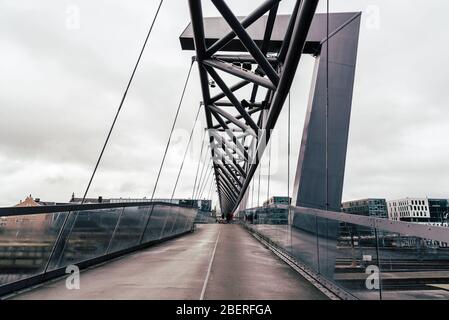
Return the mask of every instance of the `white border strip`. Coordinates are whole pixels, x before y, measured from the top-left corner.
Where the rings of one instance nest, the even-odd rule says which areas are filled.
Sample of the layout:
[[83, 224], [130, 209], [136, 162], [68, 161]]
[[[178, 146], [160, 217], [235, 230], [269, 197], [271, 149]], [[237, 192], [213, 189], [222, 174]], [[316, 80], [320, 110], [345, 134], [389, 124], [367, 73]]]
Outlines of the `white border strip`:
[[217, 237], [214, 248], [212, 254], [208, 269], [205, 280], [203, 285], [201, 294], [199, 300], [204, 300], [205, 293], [206, 289], [209, 279], [216, 251], [220, 235], [221, 231], [221, 225], [219, 225], [219, 229]]

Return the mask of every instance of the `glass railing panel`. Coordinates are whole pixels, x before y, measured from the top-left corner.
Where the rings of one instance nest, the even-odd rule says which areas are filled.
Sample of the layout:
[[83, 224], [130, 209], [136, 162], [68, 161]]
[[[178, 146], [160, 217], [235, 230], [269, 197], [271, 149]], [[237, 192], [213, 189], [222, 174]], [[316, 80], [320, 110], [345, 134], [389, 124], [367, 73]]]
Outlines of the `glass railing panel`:
[[[196, 218], [199, 214], [199, 210], [195, 208], [190, 210], [190, 214], [189, 215], [185, 225], [185, 231], [191, 231], [193, 228], [195, 221]], [[209, 218], [212, 219], [207, 222], [209, 223], [215, 223], [217, 222], [216, 218]]]
[[69, 229], [69, 234], [66, 239], [61, 239], [62, 250], [57, 262], [57, 267], [63, 267], [71, 264], [75, 264], [85, 260], [91, 259], [105, 254], [109, 245], [119, 217], [124, 208], [114, 208], [112, 209], [106, 209], [79, 211], [74, 213], [74, 223], [65, 225], [68, 231]]
[[48, 214], [42, 214], [0, 217], [0, 286], [9, 283], [40, 274], [45, 270], [48, 260], [56, 239], [59, 233], [64, 219], [67, 213], [52, 213]]
[[182, 232], [186, 232], [192, 229], [193, 223], [194, 223], [197, 216], [198, 215], [194, 212], [190, 212], [190, 214], [186, 214], [185, 216], [185, 220], [183, 225], [182, 226]]
[[67, 240], [75, 223], [77, 216], [77, 212], [68, 212], [64, 217], [61, 223], [60, 233], [59, 233], [52, 249], [51, 255], [49, 259], [48, 264], [47, 271], [51, 271], [56, 269], [60, 267], [62, 258], [64, 257], [64, 252]]
[[[378, 258], [376, 244], [376, 236], [375, 229], [370, 227], [344, 222], [319, 218], [321, 220], [327, 220], [328, 234], [320, 232], [319, 239], [320, 247], [320, 265], [321, 275], [345, 290], [357, 298], [362, 299], [372, 299], [376, 300], [380, 299], [380, 288], [374, 280], [372, 276], [376, 272], [378, 264]], [[329, 233], [335, 232], [336, 225], [336, 241]], [[323, 221], [319, 227], [325, 230]]]
[[216, 218], [211, 216], [211, 212], [207, 211], [201, 211], [199, 210], [197, 215], [195, 217], [195, 223], [202, 224], [207, 224], [216, 223]]
[[[140, 244], [140, 239], [144, 243], [179, 234], [192, 229], [193, 223], [197, 213], [197, 208], [164, 205], [130, 206], [111, 208], [107, 205], [100, 205], [101, 209], [91, 209], [96, 205], [89, 205], [81, 211], [77, 211], [58, 213], [42, 213], [0, 217], [0, 287], [9, 288], [9, 284], [59, 269], [70, 265], [88, 261], [121, 250], [135, 247]], [[37, 209], [29, 208], [24, 212], [40, 212], [46, 208]], [[78, 206], [72, 210], [79, 210], [83, 206]], [[18, 212], [17, 208], [10, 208]]]
[[172, 232], [174, 228], [177, 216], [177, 208], [173, 207], [166, 207], [165, 209], [164, 207], [165, 213], [165, 219], [163, 228], [161, 233], [161, 237], [164, 238], [172, 235]]
[[446, 242], [439, 241], [381, 230], [377, 230], [380, 261], [380, 282], [382, 293], [382, 299], [440, 299], [445, 300], [449, 299], [449, 248]]
[[194, 208], [183, 207], [179, 207], [178, 210], [179, 210], [178, 217], [176, 223], [176, 230], [173, 234], [179, 234], [191, 230], [195, 219], [196, 219], [198, 211], [198, 209]]
[[289, 246], [289, 242], [290, 238], [289, 239], [288, 213], [288, 209], [278, 208], [270, 208], [268, 211], [268, 222], [271, 226], [273, 236], [273, 240], [276, 244], [286, 250]]
[[189, 209], [185, 208], [178, 208], [176, 223], [172, 234], [179, 234], [185, 231], [185, 228], [186, 222], [188, 218]]
[[318, 250], [317, 227], [317, 220], [315, 216], [294, 212], [292, 213], [291, 238], [291, 253], [294, 258], [305, 264], [315, 272], [319, 272], [319, 255]]
[[270, 212], [268, 208], [259, 208], [254, 211], [254, 217], [253, 224], [254, 222], [254, 227], [259, 233], [268, 238], [272, 241], [275, 241], [275, 229], [273, 228], [272, 221], [270, 218], [271, 216]]
[[248, 217], [248, 222], [252, 222], [251, 227], [261, 234], [268, 238], [279, 246], [285, 249], [290, 246], [289, 240], [288, 211], [287, 209], [279, 208], [274, 207], [272, 208], [267, 207], [253, 210], [249, 210], [245, 212], [246, 219]]
[[[183, 230], [184, 232], [191, 231], [195, 220], [197, 216], [199, 211], [195, 208], [196, 209], [190, 209], [187, 211], [185, 225], [184, 223]], [[213, 223], [215, 223], [215, 219], [211, 219], [213, 220]], [[208, 223], [211, 223], [209, 219]]]
[[[198, 211], [196, 210], [194, 210], [192, 214], [191, 214], [186, 222], [185, 229], [185, 231], [191, 231], [193, 228], [195, 220], [198, 214]], [[216, 219], [213, 219], [213, 222], [209, 222], [212, 223], [216, 223]]]
[[171, 211], [171, 214], [174, 218], [171, 228], [168, 230], [167, 229], [168, 233], [167, 232], [166, 237], [167, 235], [169, 236], [177, 234], [180, 232], [180, 228], [183, 218], [182, 209], [184, 208], [172, 208], [175, 209]]
[[268, 239], [273, 243], [289, 252], [292, 257], [308, 268], [314, 271], [318, 276], [335, 285], [357, 298], [364, 299], [381, 299], [381, 288], [372, 279], [372, 275], [379, 263], [377, 241], [375, 229], [369, 226], [359, 225], [333, 219], [329, 219], [322, 216], [299, 211], [273, 207], [252, 209], [242, 212], [242, 217], [248, 228], [252, 229]]
[[150, 210], [150, 219], [143, 238], [143, 243], [160, 239], [165, 224], [167, 213], [168, 215], [167, 207], [159, 205], [155, 205], [152, 210]]
[[318, 248], [317, 246], [318, 258], [319, 274], [329, 279], [334, 279], [335, 263], [337, 255], [337, 244], [339, 233], [339, 229], [340, 225], [338, 221], [326, 219], [327, 218], [316, 217], [317, 225], [317, 234]]
[[151, 210], [151, 206], [143, 206], [141, 207], [126, 207], [119, 217], [118, 223], [113, 235], [111, 243], [107, 252], [110, 253], [129, 248], [138, 245], [144, 228], [149, 214]]

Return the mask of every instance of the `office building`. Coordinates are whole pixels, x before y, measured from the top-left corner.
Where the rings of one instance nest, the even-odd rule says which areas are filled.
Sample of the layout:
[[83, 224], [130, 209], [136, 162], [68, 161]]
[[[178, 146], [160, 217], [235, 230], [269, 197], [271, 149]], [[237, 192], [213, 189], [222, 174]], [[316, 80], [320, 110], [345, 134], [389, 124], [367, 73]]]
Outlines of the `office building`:
[[282, 196], [273, 196], [263, 203], [263, 205], [264, 207], [272, 205], [288, 205], [291, 203], [291, 199], [290, 197]]
[[387, 218], [388, 214], [386, 200], [381, 198], [366, 198], [368, 199], [353, 200], [342, 203], [341, 208], [343, 212], [350, 214], [354, 214], [359, 215], [376, 217], [381, 218]]
[[404, 199], [392, 200], [387, 202], [388, 211], [388, 215], [389, 219], [398, 221], [413, 222], [419, 222], [423, 223], [431, 221], [430, 220], [429, 202], [427, 198], [402, 198]]

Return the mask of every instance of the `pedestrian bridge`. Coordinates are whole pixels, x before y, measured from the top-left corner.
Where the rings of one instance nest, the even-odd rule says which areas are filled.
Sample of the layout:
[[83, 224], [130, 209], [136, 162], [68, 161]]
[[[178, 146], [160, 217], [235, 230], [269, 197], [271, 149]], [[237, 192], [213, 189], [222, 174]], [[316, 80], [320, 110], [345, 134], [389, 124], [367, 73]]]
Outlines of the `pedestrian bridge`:
[[[190, 65], [149, 201], [135, 202], [85, 204], [86, 199], [132, 82], [162, 4], [161, 0], [89, 180], [80, 204], [0, 208], [0, 297], [12, 299], [379, 299], [449, 299], [449, 233], [448, 228], [342, 213], [341, 206], [361, 17], [361, 12], [336, 12], [316, 13], [319, 0], [296, 0], [289, 14], [278, 14], [280, 0], [263, 0], [246, 16], [236, 15], [224, 0], [210, 0], [220, 17], [203, 17], [202, 0], [187, 0], [191, 19], [179, 38], [182, 49], [191, 51], [194, 56], [186, 60]], [[156, 192], [194, 64], [198, 72], [201, 99], [174, 185], [169, 202], [155, 201]], [[270, 175], [272, 132], [278, 124], [283, 107], [288, 109], [286, 142], [287, 155], [286, 198], [286, 205], [275, 204], [254, 208], [255, 177], [258, 169], [258, 199], [260, 194], [261, 160], [268, 145], [268, 170]], [[228, 223], [217, 223], [212, 219], [197, 219], [199, 208], [193, 203], [172, 203], [201, 110], [206, 121], [191, 199], [203, 199], [204, 190], [217, 194], [217, 205]], [[290, 181], [290, 147], [291, 143], [290, 90], [303, 54], [314, 56], [315, 65], [304, 125], [292, 189]], [[267, 198], [271, 197], [268, 177]], [[75, 280], [79, 275], [79, 289]]]
[[[2, 226], [0, 236], [0, 293], [6, 299], [284, 299], [449, 299], [448, 236], [445, 228], [353, 215], [344, 213], [281, 205], [242, 210], [231, 223], [194, 223], [198, 208], [159, 202], [149, 203], [114, 203], [29, 207], [0, 208]], [[78, 288], [72, 286], [74, 267], [81, 269]]]
[[195, 232], [186, 235], [122, 257], [105, 264], [81, 272], [80, 290], [67, 290], [65, 278], [47, 283], [37, 288], [16, 296], [15, 299], [175, 299], [180, 300], [195, 299], [326, 299], [326, 296], [261, 244], [240, 226], [235, 224], [202, 224], [195, 228]]

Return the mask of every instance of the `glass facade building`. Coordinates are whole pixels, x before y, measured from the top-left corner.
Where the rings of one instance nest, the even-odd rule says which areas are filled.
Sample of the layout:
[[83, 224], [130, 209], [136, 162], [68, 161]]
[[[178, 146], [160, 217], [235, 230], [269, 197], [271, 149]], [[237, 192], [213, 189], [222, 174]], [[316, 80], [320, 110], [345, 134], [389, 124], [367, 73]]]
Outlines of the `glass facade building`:
[[430, 222], [435, 223], [447, 224], [447, 220], [449, 212], [449, 204], [447, 199], [428, 199], [429, 208], [430, 216]]
[[386, 200], [381, 198], [370, 198], [366, 199], [363, 199], [350, 201], [342, 203], [341, 210], [346, 213], [359, 215], [376, 217], [381, 218], [388, 218], [388, 213]]

